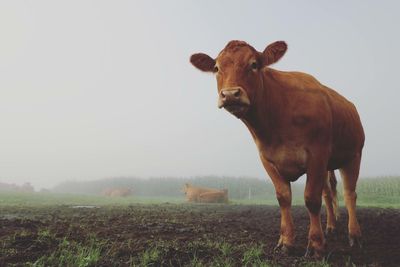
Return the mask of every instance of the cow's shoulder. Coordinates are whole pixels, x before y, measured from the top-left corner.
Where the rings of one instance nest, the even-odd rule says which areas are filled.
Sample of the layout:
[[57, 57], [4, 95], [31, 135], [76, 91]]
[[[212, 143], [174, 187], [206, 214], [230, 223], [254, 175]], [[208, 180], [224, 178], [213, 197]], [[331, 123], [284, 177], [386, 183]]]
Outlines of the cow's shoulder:
[[301, 72], [295, 71], [281, 71], [269, 68], [264, 68], [264, 75], [268, 81], [268, 79], [272, 80], [278, 85], [282, 88], [289, 90], [302, 90], [313, 91], [318, 90], [316, 91], [324, 90], [323, 86], [316, 78], [309, 74]]
[[308, 121], [326, 121], [328, 124], [331, 110], [330, 106], [329, 93], [324, 86], [315, 78], [307, 73], [291, 71], [293, 72], [280, 71], [269, 68], [266, 68], [264, 73], [265, 81], [264, 86], [276, 95], [280, 96], [276, 98], [275, 103], [281, 111], [283, 117], [281, 120], [287, 119], [297, 125], [303, 125]]

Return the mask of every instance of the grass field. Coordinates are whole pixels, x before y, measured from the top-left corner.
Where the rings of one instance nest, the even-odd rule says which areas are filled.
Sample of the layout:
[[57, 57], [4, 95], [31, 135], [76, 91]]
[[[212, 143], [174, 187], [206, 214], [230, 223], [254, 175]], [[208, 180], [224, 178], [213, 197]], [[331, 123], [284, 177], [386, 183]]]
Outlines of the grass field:
[[[0, 206], [32, 206], [65, 205], [69, 206], [78, 205], [94, 205], [98, 206], [117, 205], [124, 206], [134, 204], [151, 204], [174, 203], [174, 204], [185, 203], [185, 199], [176, 197], [137, 197], [133, 196], [127, 197], [118, 197], [108, 198], [103, 196], [91, 195], [60, 194], [44, 193], [0, 193]], [[357, 206], [364, 207], [398, 208], [400, 208], [400, 196], [390, 196], [374, 194], [364, 194], [358, 193]], [[258, 205], [278, 205], [277, 201], [274, 196], [266, 197], [255, 197], [251, 199], [231, 199], [229, 204]], [[293, 206], [299, 206], [304, 205], [304, 201], [302, 197], [296, 195], [293, 200]], [[339, 202], [340, 206], [344, 206], [343, 198], [339, 195]]]
[[[103, 196], [91, 195], [60, 194], [44, 193], [0, 193], [0, 206], [34, 206], [65, 205], [69, 206], [80, 205], [94, 205], [98, 206], [117, 205], [124, 206], [134, 204], [153, 204], [172, 203], [174, 204], [185, 203], [185, 199], [176, 197], [137, 197], [133, 196], [127, 197], [118, 197], [108, 198]], [[398, 208], [400, 208], [400, 196], [394, 196], [363, 194], [359, 193], [358, 195], [357, 206], [364, 207]], [[255, 197], [251, 199], [231, 199], [229, 204], [258, 205], [278, 205], [277, 201], [274, 196], [268, 197]], [[304, 205], [304, 200], [299, 195], [293, 198], [293, 206], [299, 206]], [[340, 206], [344, 206], [343, 199], [339, 195], [339, 202]]]
[[[361, 180], [358, 186], [358, 213], [366, 244], [363, 251], [352, 251], [347, 244], [347, 216], [343, 201], [340, 196], [341, 216], [336, 239], [328, 241], [327, 257], [323, 261], [318, 261], [302, 258], [307, 241], [308, 216], [302, 196], [298, 194], [294, 196], [293, 214], [297, 232], [297, 246], [292, 257], [273, 253], [273, 249], [279, 236], [279, 226], [280, 214], [275, 195], [267, 194], [249, 199], [231, 199], [230, 204], [186, 204], [183, 197], [117, 197], [113, 198], [95, 195], [56, 194], [50, 193], [0, 193], [0, 266], [289, 266], [397, 266], [400, 261], [400, 225], [400, 178], [379, 178]], [[338, 188], [341, 197], [341, 184]], [[325, 218], [323, 210], [323, 223]]]
[[[155, 197], [134, 196], [126, 197], [115, 197], [111, 198], [92, 194], [73, 194], [33, 193], [18, 193], [0, 192], [0, 206], [12, 206], [61, 205], [127, 205], [136, 203], [140, 204], [179, 203], [185, 203], [184, 195], [177, 197], [169, 197], [165, 196]], [[395, 208], [400, 208], [400, 177], [384, 177], [380, 178], [369, 178], [360, 180], [358, 184], [357, 191], [358, 196], [357, 201], [357, 206], [370, 207]], [[265, 193], [260, 195], [253, 196], [252, 198], [230, 199], [230, 203], [234, 204], [269, 205], [276, 205], [278, 204], [274, 194]], [[293, 193], [293, 205], [304, 205], [304, 200], [302, 195], [302, 191]], [[342, 187], [339, 182], [338, 187], [340, 206], [344, 205], [342, 194]]]

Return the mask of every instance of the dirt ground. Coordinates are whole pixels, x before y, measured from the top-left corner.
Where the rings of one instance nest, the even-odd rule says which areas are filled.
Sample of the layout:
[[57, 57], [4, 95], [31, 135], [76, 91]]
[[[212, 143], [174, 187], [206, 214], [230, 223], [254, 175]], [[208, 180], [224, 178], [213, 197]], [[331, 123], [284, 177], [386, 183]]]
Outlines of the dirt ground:
[[[234, 267], [244, 265], [244, 256], [247, 249], [262, 244], [262, 253], [259, 257], [271, 264], [281, 266], [301, 266], [310, 261], [303, 258], [307, 242], [308, 216], [305, 207], [293, 207], [293, 216], [296, 228], [296, 247], [292, 255], [288, 256], [273, 251], [279, 236], [280, 215], [278, 207], [258, 205], [223, 205], [212, 204], [206, 205], [166, 204], [157, 205], [133, 205], [125, 207], [79, 207], [57, 206], [34, 208], [22, 208], [0, 207], [0, 266], [23, 266], [55, 251], [64, 239], [84, 244], [94, 237], [101, 245], [101, 256], [95, 266], [126, 266], [143, 263], [143, 253], [151, 248], [156, 248], [160, 252], [154, 260], [153, 265], [178, 266], [193, 265], [194, 259], [206, 265], [214, 263], [217, 258], [221, 256], [221, 244], [229, 244], [230, 248], [224, 255]], [[337, 231], [337, 236], [327, 242], [327, 255], [324, 262], [334, 266], [350, 266], [354, 264], [358, 266], [400, 266], [400, 209], [359, 208], [357, 212], [363, 235], [363, 249], [350, 249], [347, 240], [347, 213], [342, 209]]]

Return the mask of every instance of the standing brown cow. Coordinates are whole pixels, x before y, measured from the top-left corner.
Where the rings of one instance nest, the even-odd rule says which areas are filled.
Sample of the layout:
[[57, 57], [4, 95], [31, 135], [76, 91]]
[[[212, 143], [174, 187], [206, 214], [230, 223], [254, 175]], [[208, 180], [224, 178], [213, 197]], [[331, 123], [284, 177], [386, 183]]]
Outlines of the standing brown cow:
[[344, 197], [349, 217], [348, 228], [350, 246], [360, 242], [361, 232], [356, 216], [356, 184], [358, 177], [364, 138], [364, 134], [358, 113], [354, 105], [335, 91], [325, 86], [310, 75], [299, 72], [282, 72], [267, 67], [276, 62], [285, 54], [287, 47], [286, 42], [280, 41], [268, 45], [262, 53], [256, 51], [253, 47], [242, 41], [230, 41], [215, 59], [203, 53], [193, 54], [190, 59], [191, 63], [200, 70], [216, 74], [218, 89], [218, 107], [225, 109], [243, 121], [249, 130], [258, 148], [261, 160], [275, 187], [277, 197], [281, 210], [281, 232], [277, 248], [287, 252], [293, 246], [295, 237], [293, 220], [291, 214], [291, 189], [290, 184], [304, 174], [308, 174], [304, 193], [305, 203], [309, 213], [310, 223], [306, 255], [320, 256], [324, 253], [325, 242], [321, 224], [320, 213], [322, 198], [324, 196], [327, 212], [327, 233], [335, 230], [335, 198], [336, 182], [333, 171], [339, 168], [343, 181]]

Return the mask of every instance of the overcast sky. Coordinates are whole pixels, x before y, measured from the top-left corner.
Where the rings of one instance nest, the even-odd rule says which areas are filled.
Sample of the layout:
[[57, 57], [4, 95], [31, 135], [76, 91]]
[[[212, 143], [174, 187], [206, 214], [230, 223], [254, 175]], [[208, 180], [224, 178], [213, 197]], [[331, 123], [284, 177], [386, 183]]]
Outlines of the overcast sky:
[[242, 122], [226, 112], [217, 108], [216, 80], [212, 75], [202, 73], [190, 65], [189, 58], [192, 53], [205, 52], [214, 57], [232, 39], [245, 40], [261, 52], [270, 43], [277, 40], [285, 40], [289, 46], [288, 52], [274, 68], [281, 70], [294, 70], [310, 73], [321, 82], [343, 94], [357, 106], [366, 132], [366, 139], [361, 172], [362, 177], [400, 174], [399, 153], [400, 119], [399, 104], [400, 21], [398, 1], [173, 1], [12, 1], [0, 1], [0, 181], [17, 183], [30, 182], [37, 187], [54, 185], [64, 180], [86, 180], [117, 176], [136, 176], [140, 177], [214, 175], [266, 177], [250, 134]]

